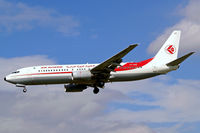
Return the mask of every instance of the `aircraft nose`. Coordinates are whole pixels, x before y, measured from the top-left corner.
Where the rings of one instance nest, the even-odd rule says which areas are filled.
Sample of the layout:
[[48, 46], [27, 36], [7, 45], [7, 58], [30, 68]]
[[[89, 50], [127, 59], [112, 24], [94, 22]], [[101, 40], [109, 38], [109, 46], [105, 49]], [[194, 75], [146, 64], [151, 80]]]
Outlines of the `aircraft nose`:
[[15, 78], [11, 77], [9, 75], [4, 77], [4, 81], [14, 84], [18, 83], [17, 82]]

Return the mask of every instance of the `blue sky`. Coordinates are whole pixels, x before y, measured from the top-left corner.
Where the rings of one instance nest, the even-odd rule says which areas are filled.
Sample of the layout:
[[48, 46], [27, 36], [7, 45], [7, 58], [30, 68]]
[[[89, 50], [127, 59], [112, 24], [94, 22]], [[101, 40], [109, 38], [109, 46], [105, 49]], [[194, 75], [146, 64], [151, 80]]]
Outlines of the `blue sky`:
[[[124, 2], [119, 0], [119, 1], [76, 1], [72, 2], [66, 1], [60, 1], [55, 3], [55, 1], [36, 1], [29, 2], [21, 1], [20, 3], [32, 8], [38, 8], [43, 12], [47, 12], [49, 17], [53, 19], [59, 19], [63, 17], [71, 17], [71, 22], [59, 20], [61, 22], [52, 22], [47, 26], [39, 24], [41, 20], [36, 18], [31, 21], [25, 19], [24, 24], [20, 30], [14, 28], [14, 23], [20, 23], [20, 20], [12, 23], [13, 27], [3, 26], [1, 28], [2, 32], [0, 33], [1, 37], [0, 40], [3, 46], [3, 49], [0, 56], [9, 58], [14, 57], [36, 55], [46, 55], [60, 64], [88, 63], [97, 63], [105, 60], [130, 44], [139, 43], [140, 45], [123, 60], [128, 61], [139, 61], [153, 57], [155, 52], [150, 54], [146, 51], [150, 43], [168, 27], [173, 25], [183, 17], [180, 13], [179, 8], [183, 7], [189, 2], [184, 0], [181, 4], [179, 1], [167, 2], [159, 1], [155, 3], [151, 1], [146, 2], [142, 1], [128, 1]], [[61, 28], [64, 24], [62, 23], [75, 23], [76, 25], [69, 26], [70, 30], [67, 34], [68, 30], [59, 32], [57, 28]], [[19, 7], [14, 7], [17, 9], [12, 9], [14, 12], [21, 13], [26, 10]], [[12, 1], [11, 4], [20, 4], [19, 1]], [[25, 24], [27, 24], [32, 28], [25, 28]], [[189, 75], [188, 72], [185, 77], [195, 75], [193, 74]], [[30, 10], [34, 14], [34, 9]], [[31, 17], [25, 15], [22, 17]], [[12, 15], [17, 14], [13, 13]]]
[[[175, 23], [180, 17], [176, 15], [177, 6], [184, 6], [185, 2], [180, 4], [178, 0], [173, 2], [173, 5], [169, 2], [156, 2], [156, 5], [150, 1], [144, 5], [144, 1], [125, 1], [127, 2], [119, 1], [80, 1], [60, 1], [55, 3], [55, 1], [37, 1], [24, 2], [27, 6], [33, 7], [38, 6], [42, 8], [48, 8], [45, 10], [54, 10], [59, 14], [55, 17], [64, 16], [69, 16], [73, 17], [73, 22], [77, 22], [78, 26], [73, 29], [79, 33], [79, 34], [66, 36], [66, 35], [56, 31], [50, 27], [40, 26], [35, 22], [31, 22], [35, 25], [31, 30], [23, 29], [19, 31], [14, 29], [10, 32], [5, 31], [1, 33], [1, 41], [4, 45], [4, 49], [0, 56], [6, 57], [27, 56], [40, 54], [47, 55], [51, 58], [54, 58], [59, 63], [75, 63], [96, 62], [102, 61], [124, 48], [133, 43], [139, 43], [140, 47], [136, 49], [132, 55], [127, 57], [127, 60], [141, 60], [147, 57], [146, 50], [148, 46], [156, 37], [159, 34], [167, 27]], [[98, 54], [97, 50], [104, 51]], [[12, 1], [12, 3], [18, 3], [18, 1]], [[142, 51], [143, 55], [138, 56]], [[12, 51], [8, 55], [7, 51]], [[53, 17], [54, 13], [49, 15]], [[112, 50], [105, 50], [105, 48]]]
[[[21, 0], [0, 0], [0, 38], [1, 48], [0, 57], [1, 75], [2, 77], [14, 70], [23, 67], [42, 64], [63, 64], [98, 63], [103, 61], [112, 56], [129, 45], [137, 42], [139, 46], [127, 55], [123, 60], [137, 62], [152, 57], [168, 37], [172, 31], [177, 29], [182, 31], [182, 36], [179, 56], [192, 51], [197, 53], [183, 63], [179, 70], [169, 73], [168, 75], [142, 81], [121, 83], [108, 84], [104, 90], [97, 96], [93, 96], [90, 89], [81, 94], [64, 94], [61, 86], [30, 87], [29, 93], [26, 95], [21, 94], [21, 90], [11, 85], [1, 81], [0, 92], [0, 105], [3, 106], [0, 117], [0, 132], [26, 132], [37, 127], [37, 132], [45, 131], [60, 132], [70, 131], [77, 132], [92, 132], [96, 131], [109, 133], [128, 132], [144, 133], [161, 132], [183, 133], [186, 132], [196, 133], [199, 129], [200, 117], [200, 105], [199, 98], [200, 92], [199, 65], [200, 37], [200, 20], [199, 11], [200, 2], [197, 0], [190, 0], [156, 1], [150, 0], [146, 1], [142, 0], [107, 0], [97, 1], [87, 0], [83, 1], [79, 0], [71, 1], [61, 0], [57, 1], [53, 0], [44, 1], [38, 0], [31, 1]], [[13, 124], [13, 129], [5, 128]], [[79, 128], [75, 127], [77, 122]], [[4, 103], [5, 100], [10, 106]]]

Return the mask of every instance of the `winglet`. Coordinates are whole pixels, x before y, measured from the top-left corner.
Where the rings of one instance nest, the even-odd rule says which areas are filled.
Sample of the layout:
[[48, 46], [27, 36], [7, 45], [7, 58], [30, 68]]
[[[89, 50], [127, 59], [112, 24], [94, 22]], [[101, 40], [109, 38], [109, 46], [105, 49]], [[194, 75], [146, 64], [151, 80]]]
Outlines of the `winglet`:
[[175, 66], [180, 64], [181, 63], [190, 56], [196, 52], [191, 52], [173, 61], [166, 64], [168, 66]]
[[129, 52], [137, 46], [139, 45], [137, 44], [130, 44], [132, 45], [128, 45], [130, 46], [123, 51], [125, 51]]
[[132, 45], [128, 45], [130, 46], [123, 51], [127, 51], [127, 53], [131, 51], [133, 49], [139, 45], [137, 44], [130, 44]]
[[139, 45], [137, 44], [133, 44], [129, 45], [129, 47], [135, 47]]

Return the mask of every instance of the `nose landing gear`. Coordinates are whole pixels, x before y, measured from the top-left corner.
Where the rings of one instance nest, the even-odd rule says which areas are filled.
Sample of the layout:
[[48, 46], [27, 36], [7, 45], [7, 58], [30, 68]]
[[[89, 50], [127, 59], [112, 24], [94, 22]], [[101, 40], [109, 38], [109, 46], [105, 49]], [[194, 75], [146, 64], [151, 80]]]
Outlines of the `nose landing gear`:
[[26, 93], [27, 91], [26, 87], [24, 87], [23, 92]]
[[27, 91], [26, 86], [22, 84], [16, 84], [16, 87], [22, 87], [23, 88], [23, 92], [26, 93]]

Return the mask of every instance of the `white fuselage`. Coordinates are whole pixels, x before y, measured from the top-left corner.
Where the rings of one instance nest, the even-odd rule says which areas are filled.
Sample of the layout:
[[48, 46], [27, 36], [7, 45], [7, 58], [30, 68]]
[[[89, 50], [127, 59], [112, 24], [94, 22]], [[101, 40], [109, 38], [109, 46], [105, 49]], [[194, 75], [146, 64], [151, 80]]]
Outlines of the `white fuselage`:
[[[37, 66], [29, 67], [20, 69], [7, 76], [6, 77], [6, 81], [18, 85], [27, 85], [58, 84], [66, 84], [70, 83], [85, 84], [89, 85], [94, 83], [94, 82], [90, 77], [86, 77], [84, 76], [84, 72], [88, 72], [93, 68], [99, 64], [79, 64], [77, 65], [57, 65]], [[142, 66], [137, 63], [121, 63], [121, 66], [117, 67], [112, 73], [111, 71], [109, 79], [107, 82], [111, 82], [130, 81], [144, 79], [169, 72], [169, 71], [177, 69], [177, 67], [169, 67], [165, 65], [159, 66], [154, 66], [150, 63]], [[81, 75], [82, 73], [82, 78], [76, 79], [75, 76], [76, 72], [77, 73]]]

